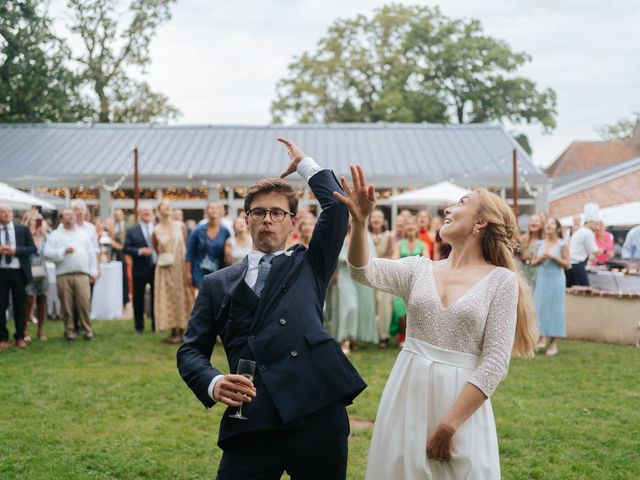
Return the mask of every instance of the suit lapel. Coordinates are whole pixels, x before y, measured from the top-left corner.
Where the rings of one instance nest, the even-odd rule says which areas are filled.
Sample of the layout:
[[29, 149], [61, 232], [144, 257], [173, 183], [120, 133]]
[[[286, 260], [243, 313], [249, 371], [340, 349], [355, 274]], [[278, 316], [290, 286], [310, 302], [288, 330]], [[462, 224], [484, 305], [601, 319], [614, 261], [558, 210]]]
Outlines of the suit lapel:
[[252, 330], [257, 332], [271, 308], [279, 299], [281, 294], [285, 292], [288, 286], [288, 282], [293, 265], [297, 263], [296, 259], [299, 249], [290, 250], [274, 258], [272, 262], [272, 267], [269, 273], [255, 316], [257, 321]]
[[252, 311], [255, 311], [258, 305], [259, 299], [252, 289], [248, 286], [244, 280], [248, 267], [248, 257], [244, 257], [243, 261], [229, 268], [229, 272], [227, 278], [227, 283], [229, 286], [229, 293], [232, 299], [238, 302]]

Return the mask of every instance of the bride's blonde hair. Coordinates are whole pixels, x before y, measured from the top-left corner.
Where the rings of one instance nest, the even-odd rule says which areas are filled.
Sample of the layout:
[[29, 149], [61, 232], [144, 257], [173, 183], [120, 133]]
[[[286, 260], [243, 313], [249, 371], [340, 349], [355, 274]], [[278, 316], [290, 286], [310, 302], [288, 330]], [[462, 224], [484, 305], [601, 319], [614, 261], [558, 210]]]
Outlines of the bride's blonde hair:
[[538, 336], [537, 325], [531, 290], [521, 270], [521, 264], [516, 258], [518, 246], [515, 240], [518, 230], [515, 216], [507, 203], [495, 194], [483, 189], [476, 189], [480, 205], [478, 213], [488, 224], [483, 230], [481, 242], [485, 260], [497, 266], [505, 267], [517, 274], [519, 286], [519, 296], [517, 310], [517, 319], [513, 353], [517, 357], [533, 357]]

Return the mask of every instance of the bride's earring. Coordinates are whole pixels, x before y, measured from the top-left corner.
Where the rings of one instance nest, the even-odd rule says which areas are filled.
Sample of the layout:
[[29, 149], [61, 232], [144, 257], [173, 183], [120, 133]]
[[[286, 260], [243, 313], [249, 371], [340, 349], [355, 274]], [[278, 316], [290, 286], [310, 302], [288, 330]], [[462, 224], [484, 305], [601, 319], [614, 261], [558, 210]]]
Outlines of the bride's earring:
[[479, 231], [478, 227], [474, 226], [473, 230], [472, 231], [472, 235], [477, 236], [480, 234], [480, 229]]

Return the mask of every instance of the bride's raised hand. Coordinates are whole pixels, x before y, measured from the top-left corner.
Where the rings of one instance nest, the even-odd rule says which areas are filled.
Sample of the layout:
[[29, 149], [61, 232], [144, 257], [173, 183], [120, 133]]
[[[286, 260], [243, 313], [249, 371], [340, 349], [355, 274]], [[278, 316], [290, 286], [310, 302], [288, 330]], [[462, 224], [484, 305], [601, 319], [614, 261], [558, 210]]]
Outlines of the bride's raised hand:
[[353, 187], [350, 187], [345, 177], [340, 177], [340, 183], [346, 195], [334, 191], [333, 195], [347, 206], [354, 222], [364, 224], [367, 218], [375, 208], [375, 189], [373, 185], [367, 184], [366, 178], [362, 166], [350, 166]]

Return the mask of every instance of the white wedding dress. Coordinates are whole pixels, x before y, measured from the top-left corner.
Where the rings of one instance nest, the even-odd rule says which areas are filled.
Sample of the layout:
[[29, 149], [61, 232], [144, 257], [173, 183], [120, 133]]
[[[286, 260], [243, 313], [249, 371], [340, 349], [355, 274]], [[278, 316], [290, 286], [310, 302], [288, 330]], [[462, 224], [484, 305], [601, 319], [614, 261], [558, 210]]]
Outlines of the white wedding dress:
[[491, 404], [488, 399], [458, 430], [453, 439], [452, 459], [447, 462], [431, 461], [426, 454], [427, 440], [469, 381], [489, 397], [506, 374], [514, 339], [518, 298], [517, 275], [505, 268], [497, 267], [479, 281], [460, 298], [448, 307], [444, 307], [434, 279], [433, 262], [425, 257], [409, 257], [400, 260], [372, 259], [362, 268], [349, 267], [352, 277], [359, 282], [402, 297], [407, 305], [407, 328], [405, 344], [397, 359], [386, 385], [379, 405], [370, 447], [366, 476], [368, 480], [469, 479], [500, 479], [500, 467], [496, 430]]

